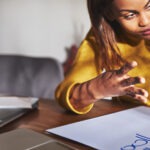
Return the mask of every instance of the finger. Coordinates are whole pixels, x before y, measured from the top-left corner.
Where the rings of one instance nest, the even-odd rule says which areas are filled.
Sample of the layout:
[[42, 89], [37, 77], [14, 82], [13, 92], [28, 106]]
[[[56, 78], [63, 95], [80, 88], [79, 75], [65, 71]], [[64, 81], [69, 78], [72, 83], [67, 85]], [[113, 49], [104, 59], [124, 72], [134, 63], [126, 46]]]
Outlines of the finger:
[[[147, 94], [142, 95], [131, 92], [126, 95], [129, 96], [141, 102], [146, 104], [148, 102], [147, 95]], [[145, 96], [144, 97], [144, 95], [145, 95]]]
[[117, 69], [117, 74], [122, 75], [127, 73], [132, 69], [137, 66], [137, 62], [135, 61], [131, 61], [133, 62], [127, 63], [122, 67], [118, 70]]
[[147, 97], [145, 97], [141, 95], [136, 94], [133, 98], [136, 99], [141, 102], [146, 104], [148, 100]]
[[140, 96], [148, 97], [148, 93], [145, 89], [134, 87], [136, 86], [131, 86], [133, 87], [126, 88], [125, 91], [125, 95], [131, 96], [134, 97], [137, 95], [142, 95]]
[[121, 82], [122, 87], [123, 86], [127, 86], [134, 85], [140, 83], [145, 83], [145, 78], [141, 77], [131, 77], [126, 79], [122, 81]]

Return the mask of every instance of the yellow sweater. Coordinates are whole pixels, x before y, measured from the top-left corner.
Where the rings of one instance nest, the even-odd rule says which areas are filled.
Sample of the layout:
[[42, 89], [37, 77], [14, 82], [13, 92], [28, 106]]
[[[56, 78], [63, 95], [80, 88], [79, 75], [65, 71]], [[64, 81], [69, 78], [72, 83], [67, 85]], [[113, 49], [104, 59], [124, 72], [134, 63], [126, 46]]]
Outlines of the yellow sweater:
[[[98, 73], [97, 71], [97, 67], [95, 64], [95, 59], [94, 59], [96, 54], [91, 46], [91, 44], [93, 45], [95, 41], [94, 37], [90, 32], [86, 37], [81, 44], [77, 54], [76, 58], [72, 67], [68, 74], [66, 76], [64, 80], [58, 87], [55, 94], [57, 99], [61, 106], [78, 114], [83, 114], [88, 112], [92, 109], [93, 105], [93, 104], [90, 105], [84, 108], [83, 110], [79, 111], [75, 110], [72, 106], [69, 100], [69, 96], [71, 88], [75, 85], [75, 84], [84, 82], [93, 78], [97, 76], [101, 73], [101, 69]], [[136, 42], [130, 41], [130, 44], [124, 43], [118, 43], [118, 46], [120, 50], [121, 54], [125, 59], [130, 61], [134, 60], [138, 62], [138, 66], [129, 72], [129, 75], [134, 76], [141, 76], [145, 78], [146, 79], [146, 83], [137, 85], [137, 86], [142, 87], [148, 91], [150, 94], [150, 47], [149, 43], [141, 40], [141, 41]], [[150, 101], [150, 97], [149, 95], [149, 99]]]

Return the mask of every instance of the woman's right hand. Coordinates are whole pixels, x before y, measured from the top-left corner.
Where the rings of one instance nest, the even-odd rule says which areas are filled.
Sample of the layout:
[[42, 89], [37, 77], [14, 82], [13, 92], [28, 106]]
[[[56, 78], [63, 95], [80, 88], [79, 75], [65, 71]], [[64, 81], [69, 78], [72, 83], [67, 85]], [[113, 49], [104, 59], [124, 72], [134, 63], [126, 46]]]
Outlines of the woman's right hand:
[[88, 84], [88, 91], [90, 91], [95, 99], [101, 99], [105, 97], [110, 97], [127, 95], [132, 97], [142, 102], [146, 102], [147, 101], [148, 93], [145, 89], [139, 88], [134, 85], [140, 83], [145, 83], [145, 79], [142, 77], [136, 76], [138, 77], [132, 77], [127, 74], [127, 73], [135, 67], [137, 66], [137, 63], [134, 61], [130, 63], [126, 63], [123, 67], [118, 70], [116, 70], [105, 72], [100, 75], [94, 79], [90, 80]]
[[138, 77], [132, 77], [128, 75], [128, 72], [138, 65], [137, 64], [134, 60], [133, 62], [129, 63], [127, 63], [122, 67], [118, 70], [108, 71], [103, 73], [95, 78], [81, 84], [78, 84], [74, 86], [71, 92], [70, 97], [70, 101], [74, 108], [78, 110], [82, 109], [86, 106], [97, 101], [97, 100], [102, 99], [106, 97], [110, 97], [127, 95], [144, 103], [148, 102], [147, 101], [148, 93], [146, 90], [135, 86], [135, 84], [141, 83], [145, 83], [145, 79], [142, 77], [136, 76]]

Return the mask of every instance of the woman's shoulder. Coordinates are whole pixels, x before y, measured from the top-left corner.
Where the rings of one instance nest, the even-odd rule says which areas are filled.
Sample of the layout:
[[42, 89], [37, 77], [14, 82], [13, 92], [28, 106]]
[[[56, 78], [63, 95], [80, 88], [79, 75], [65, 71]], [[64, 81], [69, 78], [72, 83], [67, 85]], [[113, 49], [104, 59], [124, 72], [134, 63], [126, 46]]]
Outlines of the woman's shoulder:
[[95, 42], [96, 40], [94, 34], [92, 30], [92, 28], [90, 28], [85, 38], [85, 40]]
[[81, 44], [81, 48], [83, 45], [86, 45], [91, 48], [91, 49], [95, 51], [96, 50], [98, 49], [98, 45], [96, 41], [96, 39], [93, 32], [91, 28], [90, 28], [85, 37]]

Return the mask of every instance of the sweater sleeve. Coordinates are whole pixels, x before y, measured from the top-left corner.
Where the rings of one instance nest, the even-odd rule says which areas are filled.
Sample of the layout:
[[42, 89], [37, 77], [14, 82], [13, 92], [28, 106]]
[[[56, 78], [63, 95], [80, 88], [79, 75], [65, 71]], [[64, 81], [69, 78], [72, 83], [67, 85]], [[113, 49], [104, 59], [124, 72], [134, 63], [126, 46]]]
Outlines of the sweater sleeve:
[[73, 64], [73, 65], [70, 70], [66, 76], [64, 80], [57, 88], [55, 93], [56, 99], [59, 103], [59, 104], [65, 108], [74, 112], [78, 114], [84, 114], [90, 111], [93, 106], [93, 104], [91, 104], [88, 106], [87, 106], [80, 111], [74, 109], [70, 102], [69, 98], [70, 92], [72, 88], [75, 84], [82, 83], [91, 79], [97, 76], [98, 74], [96, 65], [95, 60], [95, 54], [93, 49], [91, 45], [92, 39], [91, 35], [87, 35], [86, 39], [82, 42], [79, 49], [78, 50], [77, 55]]

